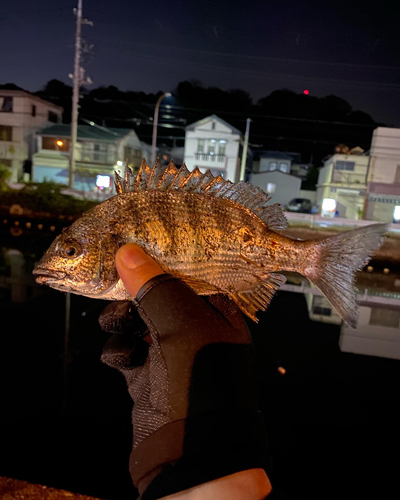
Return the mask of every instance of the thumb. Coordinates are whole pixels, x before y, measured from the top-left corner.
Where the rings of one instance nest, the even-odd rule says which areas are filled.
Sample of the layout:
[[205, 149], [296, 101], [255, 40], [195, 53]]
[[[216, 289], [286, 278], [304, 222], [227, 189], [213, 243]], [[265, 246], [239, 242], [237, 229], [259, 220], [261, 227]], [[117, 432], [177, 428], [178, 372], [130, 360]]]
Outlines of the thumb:
[[131, 295], [136, 298], [137, 294], [142, 286], [153, 277], [164, 273], [163, 269], [148, 255], [143, 250], [140, 246], [132, 243], [129, 243], [120, 248], [116, 255], [116, 265], [119, 275], [125, 286]]

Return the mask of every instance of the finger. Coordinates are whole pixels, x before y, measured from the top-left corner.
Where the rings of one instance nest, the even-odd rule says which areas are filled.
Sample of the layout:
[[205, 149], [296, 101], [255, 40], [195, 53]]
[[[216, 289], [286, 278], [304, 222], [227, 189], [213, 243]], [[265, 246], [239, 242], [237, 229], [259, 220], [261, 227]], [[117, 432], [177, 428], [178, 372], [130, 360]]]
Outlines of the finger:
[[136, 298], [138, 292], [143, 285], [152, 278], [156, 276], [164, 273], [161, 267], [148, 255], [144, 252], [142, 248], [135, 244], [130, 243], [120, 248], [116, 255], [116, 265], [119, 275], [125, 286], [131, 295]]

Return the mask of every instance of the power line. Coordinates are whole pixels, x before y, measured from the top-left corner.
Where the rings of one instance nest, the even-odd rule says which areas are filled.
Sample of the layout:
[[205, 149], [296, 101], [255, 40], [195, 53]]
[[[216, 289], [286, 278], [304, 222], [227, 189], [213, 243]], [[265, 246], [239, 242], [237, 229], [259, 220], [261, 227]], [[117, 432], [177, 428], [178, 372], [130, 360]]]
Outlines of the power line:
[[207, 55], [218, 55], [216, 56], [243, 58], [251, 60], [267, 61], [272, 62], [281, 62], [295, 64], [306, 64], [330, 66], [338, 67], [339, 66], [353, 68], [373, 69], [394, 70], [400, 70], [400, 66], [386, 66], [365, 64], [325, 61], [279, 58], [238, 53], [238, 54], [233, 53], [196, 49], [186, 47], [160, 46], [155, 44], [151, 44], [143, 42], [125, 41], [121, 39], [109, 38], [107, 40], [132, 45], [143, 46], [151, 48], [160, 49], [167, 51], [175, 50], [202, 54]]
[[[226, 73], [244, 76], [255, 77], [267, 80], [275, 80], [278, 78], [285, 80], [290, 80], [320, 83], [327, 83], [336, 86], [353, 87], [367, 89], [381, 88], [383, 90], [400, 90], [400, 85], [391, 83], [349, 80], [338, 79], [318, 77], [313, 77], [304, 75], [286, 73], [266, 72], [241, 68], [207, 64], [193, 61], [184, 61], [176, 59], [170, 57], [141, 54], [137, 52], [124, 50], [126, 52], [134, 54], [136, 58], [148, 59], [164, 65], [166, 64], [170, 66], [173, 64], [195, 67], [199, 69], [222, 73]], [[121, 50], [107, 47], [103, 49], [121, 54]]]
[[[342, 125], [354, 127], [376, 128], [378, 125], [377, 123], [369, 124], [362, 124], [347, 122], [342, 122], [325, 120], [304, 118], [279, 116], [259, 114], [257, 113], [250, 113], [246, 111], [241, 112], [200, 108], [196, 108], [167, 104], [169, 105], [164, 105], [160, 105], [167, 110], [174, 109], [184, 111], [193, 111], [199, 113], [223, 114], [227, 115], [258, 118], [271, 119], [317, 123], [323, 123], [331, 125]], [[100, 103], [117, 104], [123, 104], [133, 106], [138, 103], [121, 100], [102, 100], [94, 98], [93, 100]], [[140, 105], [154, 108], [155, 104], [149, 103], [140, 103]], [[144, 114], [134, 109], [133, 111], [143, 115]]]

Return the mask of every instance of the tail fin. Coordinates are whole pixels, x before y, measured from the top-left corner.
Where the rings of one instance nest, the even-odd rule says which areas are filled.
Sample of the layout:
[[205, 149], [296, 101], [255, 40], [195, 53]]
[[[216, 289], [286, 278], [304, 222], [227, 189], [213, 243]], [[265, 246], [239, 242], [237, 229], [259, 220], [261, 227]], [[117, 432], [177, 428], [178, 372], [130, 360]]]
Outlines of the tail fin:
[[335, 308], [345, 322], [354, 328], [357, 324], [358, 314], [358, 307], [356, 303], [356, 292], [354, 287], [355, 273], [366, 265], [374, 250], [378, 249], [382, 243], [389, 226], [385, 224], [375, 224], [356, 229], [327, 238], [316, 244], [320, 247], [320, 259], [315, 264], [308, 278], [320, 289]]

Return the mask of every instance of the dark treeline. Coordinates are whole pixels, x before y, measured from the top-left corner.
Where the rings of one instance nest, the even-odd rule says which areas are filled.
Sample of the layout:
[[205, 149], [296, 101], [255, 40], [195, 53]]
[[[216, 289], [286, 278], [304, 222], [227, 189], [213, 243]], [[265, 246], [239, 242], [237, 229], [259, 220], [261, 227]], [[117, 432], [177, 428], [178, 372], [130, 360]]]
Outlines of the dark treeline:
[[[206, 87], [197, 81], [185, 81], [179, 83], [173, 93], [173, 97], [163, 100], [160, 111], [158, 146], [182, 145], [186, 126], [210, 114], [216, 114], [244, 133], [247, 118], [251, 118], [250, 139], [250, 147], [253, 152], [264, 150], [276, 150], [300, 153], [303, 161], [319, 167], [324, 157], [333, 153], [336, 144], [343, 143], [350, 147], [359, 146], [365, 150], [369, 149], [373, 131], [378, 125], [370, 115], [360, 110], [354, 110], [347, 101], [334, 95], [322, 97], [300, 94], [287, 89], [277, 90], [255, 102], [247, 91], [239, 89], [225, 90], [214, 87]], [[162, 91], [156, 94], [131, 91], [123, 91], [114, 86], [91, 89], [82, 88], [79, 115], [81, 124], [93, 121], [99, 125], [130, 128], [135, 129], [141, 139], [151, 144], [152, 130], [152, 120], [155, 104]], [[64, 107], [63, 122], [70, 123], [72, 87], [58, 80], [50, 80], [36, 95]]]

